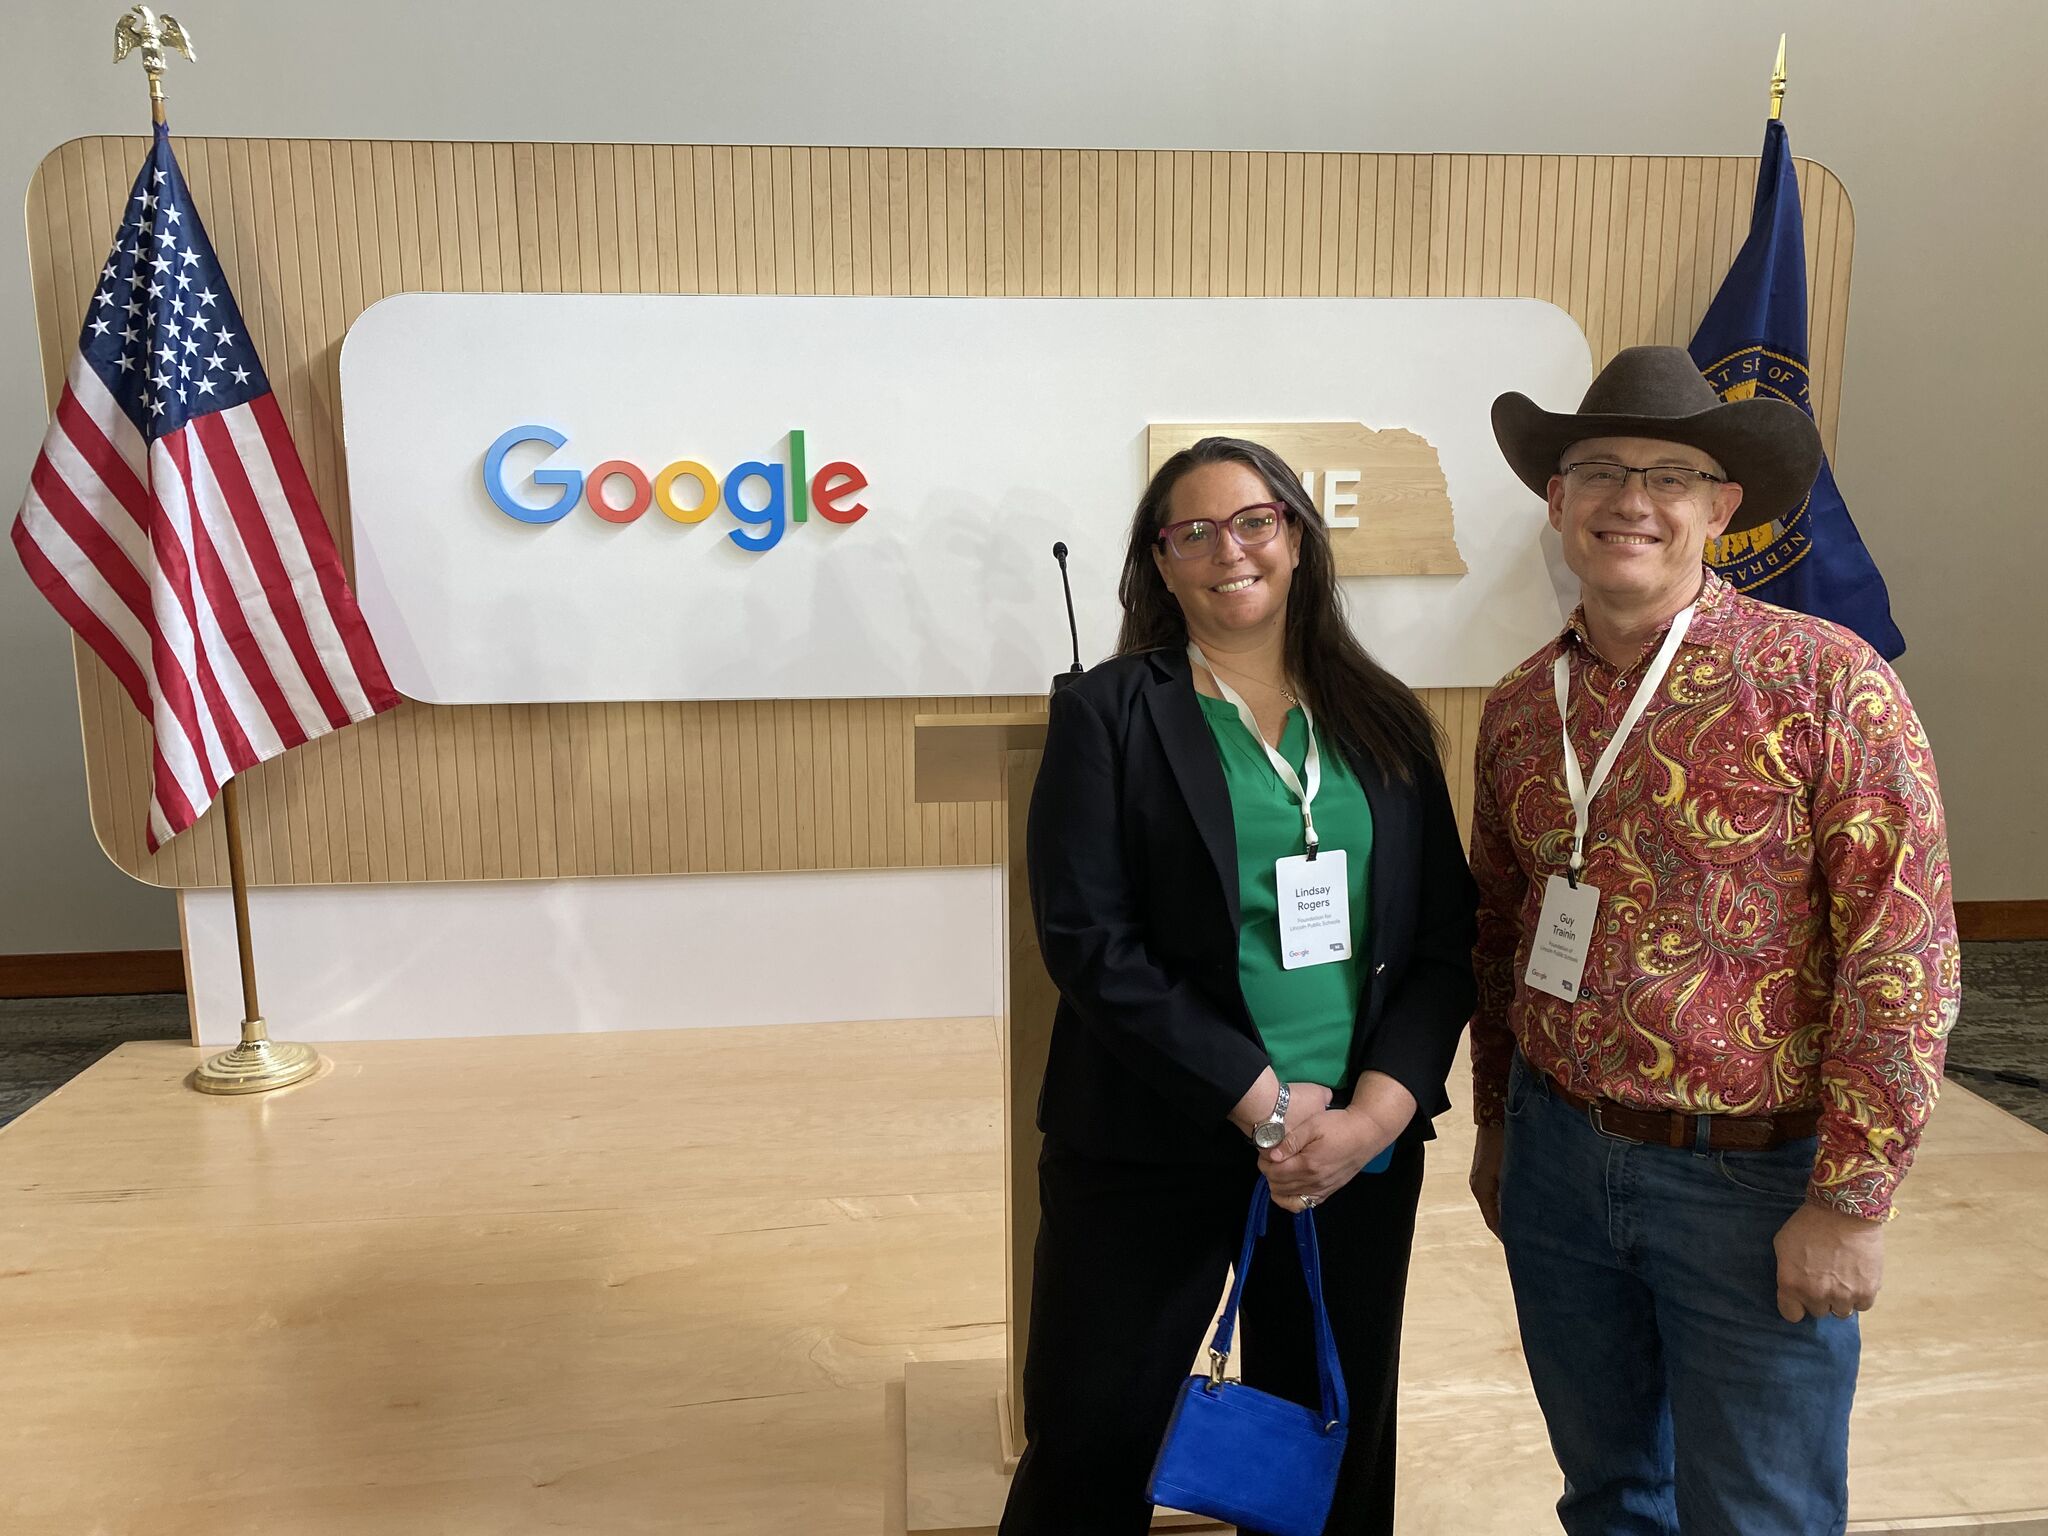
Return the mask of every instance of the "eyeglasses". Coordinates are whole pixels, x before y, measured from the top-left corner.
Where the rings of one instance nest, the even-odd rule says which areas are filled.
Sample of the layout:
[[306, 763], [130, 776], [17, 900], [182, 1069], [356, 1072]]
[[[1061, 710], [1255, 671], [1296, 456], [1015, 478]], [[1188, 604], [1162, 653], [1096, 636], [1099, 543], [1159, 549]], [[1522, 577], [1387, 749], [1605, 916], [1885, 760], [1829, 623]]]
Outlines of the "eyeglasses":
[[1160, 529], [1157, 538], [1178, 558], [1192, 558], [1211, 553], [1217, 548], [1220, 531], [1226, 529], [1240, 548], [1253, 548], [1271, 541], [1292, 514], [1283, 503], [1273, 502], [1247, 505], [1223, 520], [1193, 519], [1166, 525]]
[[1634, 467], [1605, 461], [1581, 461], [1563, 467], [1561, 472], [1569, 487], [1580, 493], [1601, 496], [1619, 494], [1631, 475], [1642, 475], [1646, 491], [1652, 499], [1662, 502], [1687, 500], [1702, 484], [1726, 484], [1725, 478], [1702, 470], [1681, 466]]

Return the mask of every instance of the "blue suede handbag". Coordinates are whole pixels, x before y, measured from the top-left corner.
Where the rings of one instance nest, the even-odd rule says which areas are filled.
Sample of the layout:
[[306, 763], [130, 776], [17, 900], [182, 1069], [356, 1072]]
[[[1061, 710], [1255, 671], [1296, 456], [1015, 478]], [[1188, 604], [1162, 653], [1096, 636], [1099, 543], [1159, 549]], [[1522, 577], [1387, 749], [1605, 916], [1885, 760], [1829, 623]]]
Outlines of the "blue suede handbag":
[[1321, 1396], [1320, 1408], [1312, 1408], [1224, 1379], [1236, 1319], [1256, 1241], [1264, 1232], [1271, 1198], [1263, 1175], [1255, 1184], [1234, 1279], [1210, 1349], [1210, 1372], [1190, 1376], [1183, 1384], [1147, 1489], [1153, 1502], [1279, 1536], [1320, 1536], [1330, 1511], [1348, 1434], [1348, 1403], [1322, 1289], [1312, 1209], [1293, 1215], [1295, 1236], [1313, 1312]]

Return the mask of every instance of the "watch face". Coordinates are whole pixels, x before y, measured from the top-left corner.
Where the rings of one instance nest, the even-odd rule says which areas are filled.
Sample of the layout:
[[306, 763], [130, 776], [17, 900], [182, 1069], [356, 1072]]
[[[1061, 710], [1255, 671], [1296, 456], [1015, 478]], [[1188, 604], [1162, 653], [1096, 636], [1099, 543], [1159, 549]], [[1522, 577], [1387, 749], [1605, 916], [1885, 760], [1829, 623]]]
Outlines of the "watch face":
[[1283, 1123], [1263, 1122], [1254, 1129], [1253, 1138], [1255, 1145], [1262, 1149], [1271, 1149], [1278, 1146], [1285, 1138], [1285, 1127]]

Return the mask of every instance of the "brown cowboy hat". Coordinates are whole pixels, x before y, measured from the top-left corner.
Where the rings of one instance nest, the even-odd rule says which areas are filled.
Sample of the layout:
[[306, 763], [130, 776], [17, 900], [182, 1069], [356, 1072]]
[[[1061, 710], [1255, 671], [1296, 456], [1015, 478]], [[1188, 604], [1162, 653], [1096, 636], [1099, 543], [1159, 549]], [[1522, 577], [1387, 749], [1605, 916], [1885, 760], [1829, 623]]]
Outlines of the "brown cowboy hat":
[[1620, 351], [1593, 380], [1576, 413], [1548, 413], [1519, 391], [1498, 396], [1491, 411], [1497, 443], [1513, 471], [1535, 494], [1545, 497], [1565, 451], [1581, 440], [1608, 437], [1646, 438], [1684, 444], [1710, 455], [1745, 493], [1727, 531], [1733, 532], [1760, 526], [1794, 511], [1810, 491], [1822, 461], [1822, 445], [1812, 418], [1790, 402], [1762, 397], [1723, 402], [1683, 348], [1641, 345]]

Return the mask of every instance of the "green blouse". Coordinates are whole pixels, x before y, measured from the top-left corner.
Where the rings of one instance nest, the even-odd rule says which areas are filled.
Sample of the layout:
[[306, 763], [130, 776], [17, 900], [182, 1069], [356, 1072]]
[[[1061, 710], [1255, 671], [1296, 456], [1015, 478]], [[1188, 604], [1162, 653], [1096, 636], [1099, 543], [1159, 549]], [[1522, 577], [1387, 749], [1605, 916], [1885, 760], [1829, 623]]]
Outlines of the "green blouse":
[[[1287, 971], [1281, 963], [1275, 862], [1303, 852], [1302, 820], [1295, 802], [1231, 703], [1197, 694], [1218, 749], [1235, 820], [1240, 889], [1239, 974], [1243, 995], [1280, 1080], [1313, 1082], [1344, 1089], [1367, 941], [1368, 886], [1373, 827], [1369, 803], [1348, 761], [1323, 741], [1321, 786], [1313, 807], [1321, 848], [1346, 851], [1352, 937], [1352, 959]], [[1290, 711], [1278, 750], [1304, 780], [1308, 732], [1300, 710]]]

